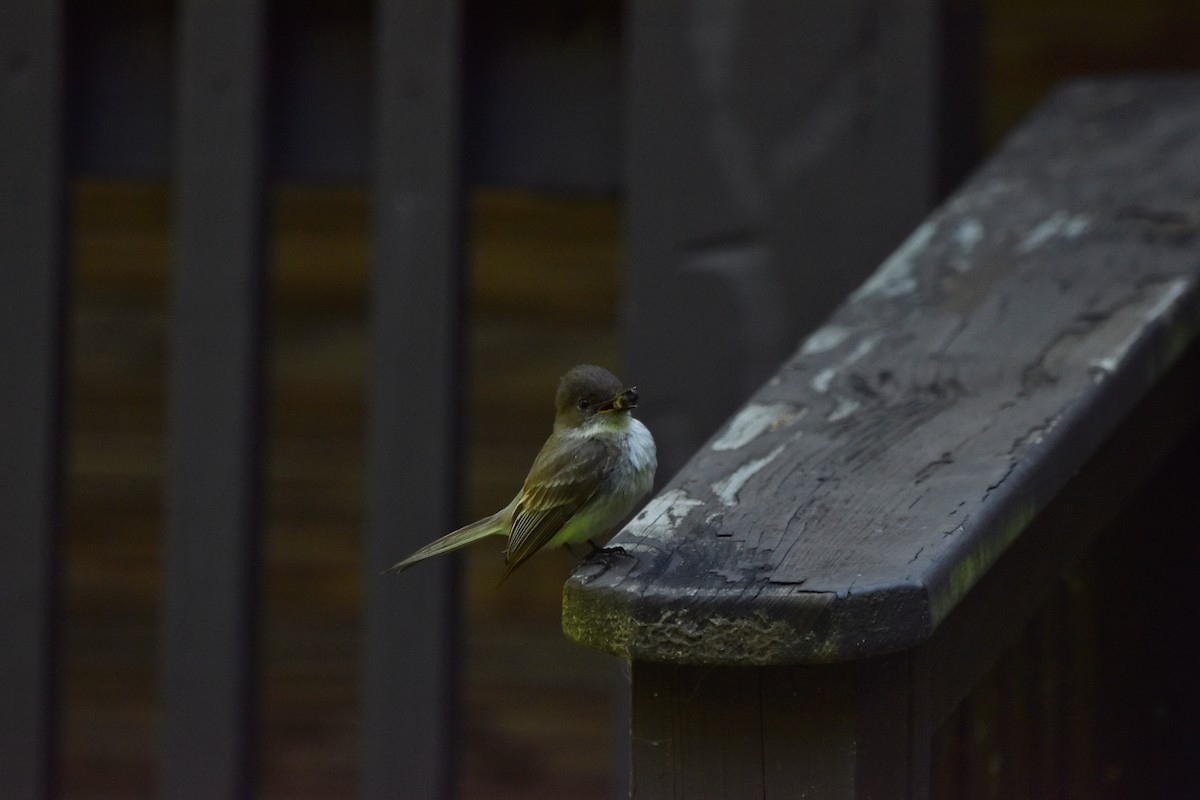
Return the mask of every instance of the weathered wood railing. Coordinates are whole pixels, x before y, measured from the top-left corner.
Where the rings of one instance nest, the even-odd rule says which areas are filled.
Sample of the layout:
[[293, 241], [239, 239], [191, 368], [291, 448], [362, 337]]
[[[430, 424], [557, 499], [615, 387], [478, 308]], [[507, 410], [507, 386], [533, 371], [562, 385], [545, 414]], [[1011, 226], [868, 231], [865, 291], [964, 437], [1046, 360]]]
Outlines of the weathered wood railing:
[[[1081, 82], [1057, 92], [943, 208], [930, 216], [616, 537], [630, 557], [579, 568], [564, 589], [564, 629], [575, 640], [631, 660], [633, 795], [637, 797], [905, 797], [954, 796], [954, 791], [932, 785], [934, 733], [1003, 653], [1111, 519], [1200, 420], [1200, 290], [1200, 79]], [[1064, 764], [1045, 768], [1063, 781]]]

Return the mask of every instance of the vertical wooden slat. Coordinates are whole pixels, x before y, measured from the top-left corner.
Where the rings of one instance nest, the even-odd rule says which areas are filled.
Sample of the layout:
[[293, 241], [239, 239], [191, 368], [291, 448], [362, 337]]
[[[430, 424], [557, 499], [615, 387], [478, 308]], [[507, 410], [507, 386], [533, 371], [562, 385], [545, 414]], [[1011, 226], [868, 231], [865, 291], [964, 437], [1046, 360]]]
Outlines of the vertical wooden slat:
[[1040, 728], [1037, 751], [1033, 756], [1036, 774], [1046, 797], [1065, 797], [1066, 777], [1062, 755], [1065, 747], [1066, 718], [1062, 712], [1069, 677], [1065, 669], [1065, 658], [1060, 656], [1063, 641], [1069, 638], [1069, 622], [1063, 612], [1066, 591], [1065, 582], [1063, 586], [1055, 591], [1040, 613], [1034, 631], [1034, 639], [1039, 666], [1036, 689], [1038, 698], [1035, 718]]
[[852, 800], [901, 797], [928, 800], [927, 789], [911, 790], [909, 771], [915, 747], [911, 740], [910, 667], [907, 657], [898, 655], [850, 665], [741, 667], [633, 662], [632, 798], [684, 798], [803, 797]]
[[856, 790], [862, 798], [906, 797], [910, 800], [929, 800], [933, 734], [927, 714], [928, 708], [918, 708], [919, 697], [916, 692], [918, 662], [909, 651], [859, 662], [856, 668], [857, 698]]
[[1097, 796], [1101, 788], [1097, 730], [1101, 722], [1102, 697], [1099, 686], [1101, 671], [1095, 655], [1099, 650], [1101, 624], [1098, 614], [1101, 570], [1096, 562], [1085, 562], [1081, 570], [1068, 580], [1064, 612], [1068, 622], [1060, 651], [1069, 679], [1066, 685], [1061, 709], [1065, 722], [1065, 746], [1061, 755], [1068, 780], [1064, 796], [1068, 800], [1080, 800]]
[[[632, 799], [653, 800], [657, 798], [743, 798], [765, 797], [763, 700], [760, 690], [760, 669], [666, 664], [634, 661], [632, 665], [633, 710], [632, 733]], [[785, 753], [779, 766], [790, 768], [795, 777], [795, 751]], [[777, 766], [772, 758], [771, 771]]]
[[612, 709], [613, 718], [611, 726], [612, 736], [612, 764], [608, 795], [613, 800], [626, 800], [630, 797], [632, 705], [632, 689], [627, 666], [622, 662], [616, 660], [613, 666], [609, 701]]
[[172, 276], [169, 395], [170, 446], [164, 624], [162, 795], [171, 798], [224, 798], [249, 796], [253, 783], [256, 573], [259, 535], [264, 291], [264, 201], [261, 133], [263, 111], [264, 3], [198, 0], [181, 5], [178, 56], [174, 206], [174, 271]]
[[829, 798], [860, 797], [854, 790], [856, 779], [856, 731], [861, 722], [855, 713], [854, 669], [811, 669], [779, 667], [760, 669], [764, 789], [763, 798], [802, 796]]
[[1001, 795], [1005, 797], [1038, 797], [1039, 793], [1032, 770], [1032, 763], [1045, 731], [1045, 719], [1037, 710], [1037, 678], [1036, 661], [1031, 658], [1033, 643], [1029, 629], [1011, 647], [998, 666], [1001, 705], [997, 721], [1002, 765], [1000, 773]]
[[375, 29], [374, 256], [371, 289], [371, 377], [369, 431], [369, 506], [364, 559], [365, 597], [362, 797], [446, 797], [452, 793], [455, 612], [453, 562], [447, 558], [425, 563], [398, 576], [379, 572], [452, 526], [458, 449], [456, 431], [459, 406], [462, 200], [460, 166], [460, 2], [383, 0], [376, 5]]
[[965, 796], [962, 753], [965, 748], [965, 727], [963, 709], [961, 704], [942, 724], [933, 736], [930, 770], [928, 780], [930, 800], [959, 800]]
[[0, 517], [3, 527], [4, 552], [0, 562], [0, 746], [0, 794], [18, 799], [52, 796], [56, 719], [55, 619], [58, 569], [59, 506], [64, 304], [64, 172], [62, 146], [63, 48], [61, 4], [52, 0], [23, 0], [6, 4], [0, 24]]

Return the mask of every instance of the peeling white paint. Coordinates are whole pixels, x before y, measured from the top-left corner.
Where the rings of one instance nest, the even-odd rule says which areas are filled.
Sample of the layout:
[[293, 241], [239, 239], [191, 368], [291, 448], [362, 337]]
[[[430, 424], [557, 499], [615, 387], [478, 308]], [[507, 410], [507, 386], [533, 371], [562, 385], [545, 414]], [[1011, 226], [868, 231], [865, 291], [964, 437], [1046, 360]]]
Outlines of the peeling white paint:
[[1073, 239], [1077, 238], [1089, 229], [1091, 224], [1091, 218], [1085, 215], [1077, 215], [1067, 220], [1063, 227], [1063, 236], [1068, 239]]
[[1078, 237], [1090, 227], [1091, 219], [1086, 215], [1070, 215], [1067, 211], [1059, 210], [1028, 232], [1017, 247], [1017, 253], [1026, 254], [1040, 247], [1053, 238], [1059, 236], [1065, 239], [1073, 239]]
[[810, 386], [816, 391], [823, 394], [827, 392], [833, 380], [836, 377], [837, 371], [834, 367], [828, 367], [816, 374], [810, 381]]
[[984, 227], [977, 219], [968, 218], [963, 220], [955, 231], [953, 236], [954, 240], [962, 254], [968, 254], [984, 239]]
[[1033, 251], [1057, 234], [1063, 225], [1066, 217], [1065, 212], [1057, 211], [1049, 218], [1040, 223], [1027, 233], [1017, 248], [1018, 253], [1027, 253]]
[[977, 245], [983, 240], [985, 231], [981, 222], [974, 218], [966, 218], [959, 225], [953, 233], [953, 238], [958, 250], [950, 259], [950, 266], [960, 273], [967, 272], [972, 267], [972, 262], [969, 257]]
[[857, 362], [873, 351], [878, 344], [882, 339], [882, 335], [867, 336], [841, 361], [841, 367], [849, 366]]
[[622, 532], [641, 537], [666, 534], [668, 536], [675, 532], [680, 522], [695, 508], [704, 504], [701, 500], [692, 497], [683, 489], [677, 488], [662, 493], [651, 500], [624, 528]]
[[716, 495], [725, 507], [734, 507], [738, 502], [738, 494], [748, 481], [752, 477], [781, 454], [786, 447], [781, 444], [764, 457], [750, 461], [740, 467], [727, 477], [715, 483], [711, 487]]
[[835, 348], [849, 337], [851, 330], [845, 327], [836, 325], [826, 325], [809, 336], [802, 346], [800, 355], [812, 355], [826, 352]]
[[796, 420], [803, 416], [806, 410], [787, 403], [751, 404], [742, 409], [731, 421], [726, 429], [711, 445], [712, 450], [721, 451], [738, 449], [752, 441], [764, 432]]
[[827, 393], [839, 370], [850, 366], [857, 362], [871, 353], [883, 338], [880, 334], [865, 338], [836, 365], [827, 367], [816, 374], [810, 381], [810, 386], [817, 392], [823, 394]]
[[850, 416], [861, 407], [861, 402], [850, 398], [838, 397], [837, 404], [827, 417], [827, 421], [832, 422], [837, 422]]
[[853, 293], [850, 300], [857, 301], [876, 295], [892, 298], [913, 292], [918, 287], [912, 273], [915, 257], [923, 250], [937, 230], [937, 223], [930, 219], [918, 227], [908, 238], [877, 270], [868, 280]]

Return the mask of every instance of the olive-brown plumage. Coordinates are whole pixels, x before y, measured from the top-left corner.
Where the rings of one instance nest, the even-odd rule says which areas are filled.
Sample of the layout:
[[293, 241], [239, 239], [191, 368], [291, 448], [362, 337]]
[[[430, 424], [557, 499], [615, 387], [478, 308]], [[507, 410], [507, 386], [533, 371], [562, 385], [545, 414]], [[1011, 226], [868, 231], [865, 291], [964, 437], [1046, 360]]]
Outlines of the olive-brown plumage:
[[435, 540], [392, 567], [398, 572], [426, 558], [460, 548], [480, 538], [495, 535], [507, 535], [504, 578], [533, 555], [548, 547], [585, 541], [613, 532], [651, 488], [656, 467], [656, 448], [650, 432], [630, 414], [639, 402], [634, 388], [625, 388], [611, 372], [594, 365], [579, 365], [562, 376], [555, 399], [556, 413], [553, 431], [535, 459], [521, 490], [504, 509]]

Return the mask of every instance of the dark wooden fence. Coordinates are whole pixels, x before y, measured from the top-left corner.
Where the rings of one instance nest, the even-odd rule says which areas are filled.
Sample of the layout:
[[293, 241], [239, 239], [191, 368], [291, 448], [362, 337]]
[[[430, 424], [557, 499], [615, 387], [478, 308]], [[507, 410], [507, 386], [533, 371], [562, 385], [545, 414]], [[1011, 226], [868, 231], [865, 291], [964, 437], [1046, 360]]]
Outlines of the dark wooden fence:
[[62, 392], [65, 246], [64, 236], [63, 102], [62, 97], [64, 46], [60, 35], [61, 11], [58, 3], [28, 3], [6, 9], [4, 26], [0, 26], [0, 142], [0, 259], [0, 352], [4, 361], [0, 392], [0, 499], [4, 553], [0, 561], [0, 699], [0, 780], [15, 797], [38, 797], [51, 782], [51, 763], [56, 717], [55, 631]]
[[1176, 79], [1079, 82], [1056, 93], [957, 194], [927, 220], [751, 398], [617, 537], [629, 557], [579, 568], [564, 589], [564, 630], [576, 640], [631, 661], [633, 797], [1012, 798], [1193, 796], [1200, 787], [1190, 750], [1198, 734], [1195, 650], [1173, 641], [1192, 629], [1190, 572], [1197, 566], [1195, 497], [1200, 473], [1200, 349], [1200, 80]]
[[[170, 444], [163, 649], [161, 793], [170, 798], [248, 797], [255, 781], [256, 656], [261, 493], [266, 207], [266, 2], [182, 3], [175, 18], [174, 267], [172, 274], [169, 403]], [[22, 2], [6, 6], [0, 37], [0, 351], [4, 358], [0, 406], [0, 515], [5, 533], [0, 572], [0, 794], [17, 799], [55, 795], [57, 555], [65, 305], [65, 60], [67, 33], [62, 3]], [[364, 566], [368, 575], [453, 521], [461, 262], [460, 3], [438, 1], [376, 3], [373, 116], [374, 262], [370, 431], [372, 475]], [[442, 562], [383, 592], [372, 582], [364, 647], [364, 796], [393, 796], [399, 786], [419, 797], [445, 796], [450, 790], [453, 583], [450, 565]], [[397, 480], [423, 486], [420, 492], [396, 493]]]

